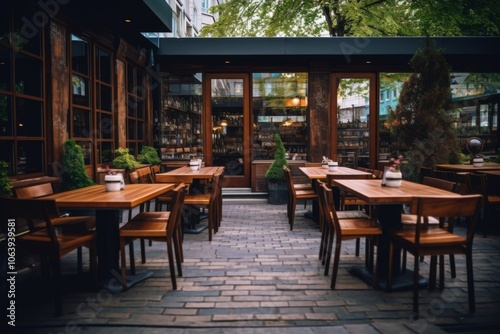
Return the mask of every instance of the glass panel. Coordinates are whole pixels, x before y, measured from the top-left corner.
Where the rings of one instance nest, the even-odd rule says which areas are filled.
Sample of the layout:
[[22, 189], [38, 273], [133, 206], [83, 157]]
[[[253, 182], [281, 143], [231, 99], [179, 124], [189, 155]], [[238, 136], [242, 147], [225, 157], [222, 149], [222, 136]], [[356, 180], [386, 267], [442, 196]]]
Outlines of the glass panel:
[[112, 111], [112, 92], [111, 87], [104, 85], [100, 84], [96, 84], [97, 104], [97, 108], [101, 110], [110, 111]]
[[133, 96], [128, 96], [127, 107], [128, 105], [128, 116], [131, 117], [136, 117], [136, 109], [137, 107], [136, 102], [136, 98]]
[[89, 49], [87, 41], [84, 40], [72, 34], [72, 45], [71, 49], [72, 57], [72, 68], [73, 70], [86, 75], [90, 75], [89, 66]]
[[16, 98], [16, 136], [43, 137], [43, 106], [42, 102], [38, 101], [28, 100], [30, 99]]
[[96, 69], [97, 79], [106, 83], [111, 84], [111, 77], [112, 73], [111, 68], [112, 68], [111, 63], [111, 56], [108, 52], [104, 51], [101, 49], [97, 48], [96, 57], [97, 57], [96, 62]]
[[140, 121], [138, 121], [137, 124], [137, 139], [140, 140], [144, 140], [144, 122]]
[[99, 118], [98, 129], [98, 138], [107, 139], [112, 139], [113, 132], [112, 129], [112, 115], [104, 113], [98, 113]]
[[77, 144], [82, 147], [83, 154], [84, 160], [85, 165], [90, 165], [92, 161], [92, 147], [91, 142], [83, 141], [78, 141]]
[[233, 176], [244, 175], [243, 156], [243, 126], [244, 122], [243, 105], [243, 90], [238, 88], [243, 87], [243, 79], [211, 79], [211, 96], [212, 130], [213, 166], [225, 166], [225, 174]]
[[4, 90], [5, 91], [12, 91], [12, 68], [11, 51], [4, 47], [0, 47], [0, 91]]
[[90, 105], [90, 91], [89, 80], [85, 78], [78, 75], [73, 74], [72, 76], [73, 96], [72, 94], [73, 99], [73, 103], [76, 104], [89, 107]]
[[142, 71], [138, 69], [137, 72], [137, 81], [136, 85], [137, 85], [136, 91], [137, 91], [136, 93], [138, 97], [143, 97], [145, 96], [144, 91], [144, 87], [145, 83], [144, 82], [144, 78], [143, 71]]
[[73, 132], [72, 137], [77, 138], [86, 138], [90, 137], [90, 129], [91, 125], [90, 112], [91, 111], [78, 108], [74, 108], [73, 113]]
[[473, 137], [479, 137], [483, 142], [483, 148], [481, 155], [486, 158], [497, 158], [499, 145], [498, 138], [498, 112], [500, 101], [500, 94], [497, 87], [500, 87], [500, 75], [497, 73], [451, 73], [451, 80], [452, 104], [455, 109], [452, 116], [457, 129], [460, 145], [464, 154], [469, 154], [465, 144], [468, 138]]
[[12, 107], [12, 97], [0, 94], [0, 136], [12, 136], [13, 132], [13, 122], [12, 118], [13, 114]]
[[30, 95], [40, 97], [42, 96], [42, 62], [39, 60], [20, 53], [16, 53], [16, 93]]
[[14, 160], [14, 141], [0, 141], [0, 160], [4, 161], [9, 165], [8, 168], [8, 175], [13, 176], [14, 174], [14, 164], [12, 163]]
[[43, 28], [47, 23], [48, 15], [39, 15], [42, 13], [35, 12], [30, 8], [21, 4], [15, 11], [15, 26], [13, 36], [14, 41], [13, 43], [14, 47], [31, 53], [40, 56], [42, 55], [42, 34]]
[[288, 154], [296, 160], [307, 159], [307, 87], [308, 73], [253, 73], [253, 128], [254, 140], [252, 154], [252, 159], [274, 159], [274, 134], [279, 133]]
[[127, 139], [130, 140], [135, 140], [136, 138], [136, 127], [135, 129], [136, 124], [135, 120], [129, 120], [131, 119], [127, 120], [127, 130], [128, 128]]
[[203, 134], [201, 92], [202, 94], [201, 74], [193, 74], [191, 75], [172, 75], [168, 78], [163, 79], [160, 111], [158, 117], [158, 126], [155, 132], [155, 140], [160, 146], [163, 160], [174, 159], [189, 159], [191, 156], [202, 155]]
[[103, 163], [103, 164], [107, 163], [111, 163], [113, 159], [113, 146], [111, 142], [101, 142], [100, 145], [101, 149], [100, 150], [100, 154], [98, 154], [98, 163]]
[[134, 93], [134, 88], [136, 87], [135, 76], [135, 70], [133, 66], [129, 64], [127, 67], [127, 88], [129, 93]]
[[143, 119], [145, 115], [144, 109], [145, 109], [144, 101], [145, 100], [139, 99], [137, 101], [137, 118]]
[[390, 130], [390, 125], [388, 121], [388, 115], [390, 110], [394, 110], [398, 104], [400, 92], [404, 83], [410, 75], [409, 73], [380, 73], [380, 90], [379, 113], [379, 129], [378, 152], [378, 162], [388, 166], [389, 158], [398, 156], [399, 148], [395, 143], [395, 139], [391, 137]]
[[8, 45], [10, 44], [9, 37], [11, 33], [11, 25], [10, 27], [11, 21], [11, 12], [8, 10], [1, 10], [0, 13], [0, 45]]
[[43, 151], [43, 141], [17, 141], [17, 174], [28, 174], [40, 172], [43, 172], [43, 164], [44, 160]]
[[364, 167], [369, 167], [369, 145], [370, 141], [369, 124], [370, 105], [369, 104], [369, 85], [370, 83], [368, 79], [359, 79], [348, 78], [339, 80], [337, 95], [337, 136], [338, 140], [337, 147], [337, 157], [329, 157], [338, 161], [341, 165], [354, 168], [359, 166]]

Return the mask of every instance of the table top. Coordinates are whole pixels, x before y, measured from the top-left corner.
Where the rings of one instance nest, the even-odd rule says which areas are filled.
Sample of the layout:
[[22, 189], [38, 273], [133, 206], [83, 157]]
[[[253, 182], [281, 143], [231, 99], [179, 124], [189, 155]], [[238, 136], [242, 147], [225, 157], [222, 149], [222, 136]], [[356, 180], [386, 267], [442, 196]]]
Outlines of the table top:
[[193, 179], [211, 179], [213, 176], [221, 167], [215, 166], [207, 167], [203, 167], [199, 170], [192, 171], [189, 166], [184, 166], [168, 172], [156, 174], [156, 182], [162, 183], [167, 182], [178, 183], [182, 182], [191, 183]]
[[41, 199], [55, 199], [58, 207], [67, 208], [109, 209], [130, 209], [155, 198], [173, 189], [175, 185], [170, 183], [155, 184], [126, 184], [123, 190], [115, 192], [107, 192], [104, 185], [96, 185], [63, 192], [41, 197]]
[[489, 162], [485, 163], [484, 164], [484, 165], [480, 167], [476, 167], [470, 164], [437, 164], [435, 165], [436, 169], [441, 170], [445, 170], [461, 172], [475, 172], [479, 171], [496, 170], [500, 170], [500, 163]]
[[455, 196], [460, 197], [461, 195], [434, 187], [403, 180], [401, 187], [382, 187], [380, 179], [336, 179], [332, 182], [337, 186], [357, 196], [368, 203], [373, 204], [382, 204], [411, 203], [414, 196]]
[[321, 167], [298, 167], [302, 172], [311, 179], [321, 179], [325, 180], [329, 174], [331, 177], [336, 179], [341, 178], [367, 178], [371, 176], [371, 173], [347, 167], [340, 166], [334, 171], [330, 171], [329, 169]]

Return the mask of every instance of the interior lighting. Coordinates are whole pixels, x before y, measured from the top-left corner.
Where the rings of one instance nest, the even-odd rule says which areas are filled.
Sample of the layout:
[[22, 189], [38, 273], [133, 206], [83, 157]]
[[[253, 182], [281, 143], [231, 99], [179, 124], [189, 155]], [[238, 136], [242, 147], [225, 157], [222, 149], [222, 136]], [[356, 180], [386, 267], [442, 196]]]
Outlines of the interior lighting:
[[224, 126], [228, 126], [228, 124], [227, 120], [223, 119], [222, 121], [221, 119], [220, 126], [226, 127]]
[[133, 22], [132, 21], [131, 19], [125, 19], [124, 22], [129, 23]]

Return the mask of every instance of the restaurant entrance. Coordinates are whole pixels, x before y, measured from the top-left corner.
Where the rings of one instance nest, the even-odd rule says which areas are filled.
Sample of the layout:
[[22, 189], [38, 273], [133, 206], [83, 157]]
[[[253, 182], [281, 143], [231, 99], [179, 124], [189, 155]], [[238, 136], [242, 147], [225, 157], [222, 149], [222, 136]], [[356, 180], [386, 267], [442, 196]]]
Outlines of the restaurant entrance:
[[249, 89], [249, 74], [207, 74], [204, 78], [205, 130], [205, 148], [212, 148], [206, 150], [206, 161], [208, 165], [225, 167], [223, 187], [250, 187], [250, 162], [251, 154], [250, 150]]

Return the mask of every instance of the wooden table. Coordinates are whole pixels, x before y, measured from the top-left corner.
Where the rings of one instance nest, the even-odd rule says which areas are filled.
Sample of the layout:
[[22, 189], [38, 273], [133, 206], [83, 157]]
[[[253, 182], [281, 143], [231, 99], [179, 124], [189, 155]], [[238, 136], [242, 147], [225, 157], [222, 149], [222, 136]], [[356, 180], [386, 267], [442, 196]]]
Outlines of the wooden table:
[[[329, 169], [321, 167], [299, 167], [302, 173], [309, 177], [313, 184], [314, 188], [316, 188], [315, 180], [327, 181], [327, 179], [368, 179], [372, 174], [368, 172], [363, 171], [347, 167], [340, 166], [334, 171], [330, 171]], [[332, 188], [334, 199], [334, 204], [337, 210], [340, 206], [340, 193], [337, 187]], [[318, 221], [319, 217], [317, 203], [313, 201], [313, 212], [312, 214], [314, 221]]]
[[491, 171], [495, 170], [500, 171], [500, 163], [488, 162], [483, 164], [485, 165], [484, 166], [478, 167], [476, 167], [470, 164], [436, 164], [435, 167], [438, 170], [443, 170], [459, 172], [470, 172], [487, 171]]
[[[201, 169], [192, 171], [190, 167], [184, 166], [168, 172], [156, 174], [156, 182], [159, 183], [165, 182], [178, 184], [182, 182], [190, 184], [189, 192], [193, 194], [200, 193], [202, 190], [200, 184], [200, 180], [211, 180], [214, 174], [224, 167], [202, 167]], [[200, 209], [189, 206], [185, 208], [189, 217], [189, 221], [183, 221], [183, 229], [185, 233], [197, 234], [208, 228], [208, 225], [200, 225]]]
[[340, 166], [334, 171], [330, 171], [329, 169], [321, 167], [298, 167], [302, 172], [312, 180], [316, 180], [318, 179], [322, 180], [326, 180], [328, 175], [335, 179], [352, 179], [361, 178], [365, 179], [371, 177], [371, 173], [347, 167]]
[[[104, 285], [111, 290], [121, 291], [121, 285], [119, 276], [119, 234], [120, 212], [125, 209], [130, 210], [139, 205], [155, 198], [173, 189], [175, 185], [171, 183], [164, 183], [160, 184], [127, 184], [123, 190], [116, 192], [109, 192], [105, 190], [105, 185], [96, 185], [46, 196], [42, 199], [54, 199], [59, 208], [84, 209], [96, 209], [96, 217], [97, 252], [98, 258], [99, 276], [101, 280], [110, 280]], [[130, 277], [130, 283], [133, 285], [152, 275], [147, 272], [147, 277], [143, 277], [139, 274], [135, 277]], [[114, 286], [111, 282], [113, 277], [118, 280], [118, 286]]]
[[[384, 289], [386, 286], [386, 280], [388, 271], [388, 267], [390, 236], [393, 230], [401, 226], [402, 204], [411, 204], [414, 197], [421, 196], [460, 196], [462, 195], [429, 186], [403, 180], [401, 187], [394, 188], [381, 186], [381, 180], [377, 179], [365, 180], [344, 180], [338, 179], [333, 181], [336, 186], [357, 196], [371, 205], [376, 205], [378, 219], [382, 226], [383, 234], [379, 237], [379, 241], [377, 245], [377, 263], [379, 266], [379, 273], [381, 278], [380, 287]], [[393, 282], [393, 290], [411, 288], [413, 285], [412, 271], [408, 270], [402, 275], [400, 268], [400, 250], [394, 250], [393, 257], [393, 271], [394, 275]], [[365, 268], [356, 268], [353, 273], [369, 283], [373, 285], [374, 281], [373, 275], [365, 270]], [[422, 285], [426, 284], [425, 279], [421, 279]]]

